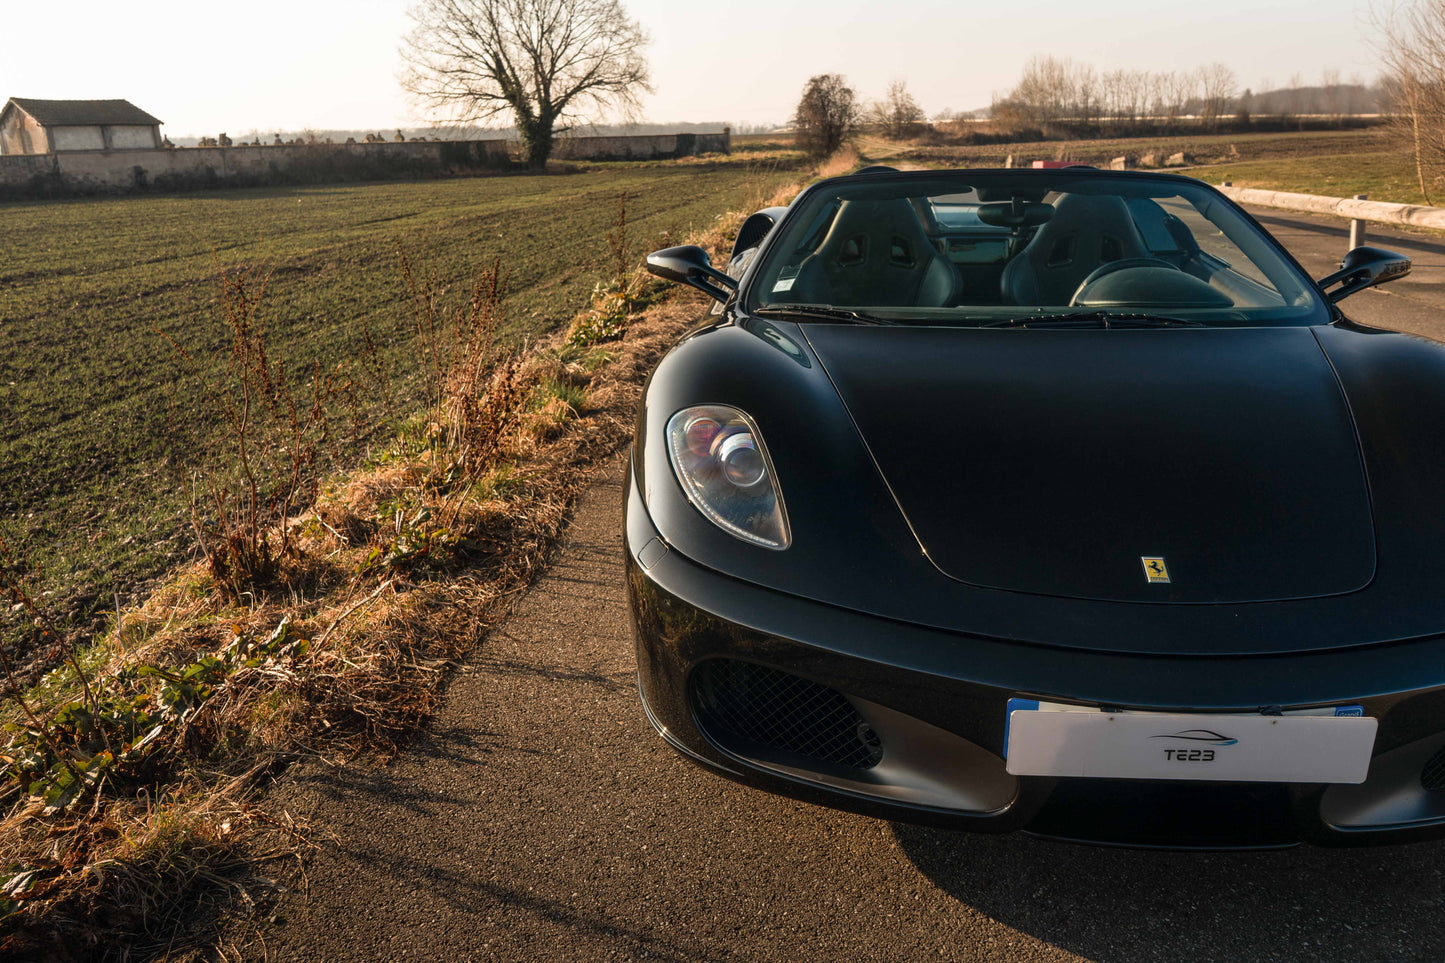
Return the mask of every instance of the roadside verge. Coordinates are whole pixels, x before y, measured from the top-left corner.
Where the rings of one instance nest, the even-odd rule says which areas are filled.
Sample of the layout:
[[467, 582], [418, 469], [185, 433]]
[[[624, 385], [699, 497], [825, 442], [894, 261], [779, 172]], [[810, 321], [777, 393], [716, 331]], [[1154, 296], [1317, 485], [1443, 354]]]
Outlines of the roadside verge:
[[[112, 629], [28, 691], [15, 684], [0, 721], [7, 722], [0, 834], [0, 958], [89, 960], [102, 952], [133, 959], [215, 945], [214, 918], [227, 907], [265, 905], [273, 885], [267, 863], [296, 859], [308, 851], [313, 830], [263, 802], [264, 789], [292, 762], [309, 757], [335, 765], [393, 754], [434, 714], [449, 674], [547, 565], [576, 499], [598, 463], [628, 442], [640, 388], [657, 360], [702, 313], [702, 296], [658, 283], [631, 265], [621, 219], [608, 239], [623, 268], [594, 291], [594, 303], [564, 331], [519, 355], [491, 350], [496, 317], [446, 330], [460, 351], [435, 371], [438, 404], [404, 426], [395, 444], [362, 469], [320, 480], [319, 496], [269, 531], [251, 529], [247, 545], [212, 542], [208, 560], [175, 573], [142, 607], [118, 614]], [[744, 215], [774, 199], [762, 196], [688, 240], [722, 254]], [[45, 629], [42, 607], [13, 573], [0, 566], [0, 587]], [[267, 566], [265, 578], [225, 584], [245, 549]], [[483, 285], [461, 296], [458, 311], [485, 314], [499, 299]], [[418, 301], [430, 307], [442, 295], [422, 280]]]

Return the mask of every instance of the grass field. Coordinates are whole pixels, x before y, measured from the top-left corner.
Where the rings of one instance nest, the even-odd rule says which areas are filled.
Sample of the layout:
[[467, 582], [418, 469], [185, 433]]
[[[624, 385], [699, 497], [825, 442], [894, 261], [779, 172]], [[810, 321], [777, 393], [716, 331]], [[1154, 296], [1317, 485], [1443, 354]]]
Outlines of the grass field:
[[214, 373], [230, 344], [217, 301], [217, 271], [259, 267], [273, 272], [261, 315], [275, 355], [295, 372], [316, 361], [327, 367], [357, 354], [363, 321], [378, 341], [383, 359], [404, 376], [414, 358], [414, 332], [397, 249], [448, 281], [461, 282], [498, 256], [510, 275], [507, 332], [512, 338], [553, 330], [586, 304], [593, 284], [607, 272], [604, 235], [617, 218], [619, 195], [628, 193], [629, 236], [638, 255], [795, 176], [743, 162], [692, 162], [684, 164], [612, 165], [577, 173], [0, 205], [0, 230], [7, 242], [0, 267], [0, 528], [55, 594], [59, 615], [79, 618], [109, 607], [115, 590], [125, 595], [189, 549], [191, 539], [177, 465], [185, 462], [187, 439], [210, 430], [216, 406], [205, 397], [206, 377], [187, 371], [167, 336]]
[[[1413, 161], [1407, 156], [1389, 150], [1356, 153], [1322, 153], [1314, 156], [1222, 164], [1192, 169], [1186, 172], [1215, 185], [1228, 180], [1234, 186], [1318, 194], [1336, 197], [1350, 197], [1363, 193], [1372, 200], [1411, 204], [1428, 203], [1421, 193]], [[1429, 198], [1437, 205], [1445, 204], [1445, 192]]]

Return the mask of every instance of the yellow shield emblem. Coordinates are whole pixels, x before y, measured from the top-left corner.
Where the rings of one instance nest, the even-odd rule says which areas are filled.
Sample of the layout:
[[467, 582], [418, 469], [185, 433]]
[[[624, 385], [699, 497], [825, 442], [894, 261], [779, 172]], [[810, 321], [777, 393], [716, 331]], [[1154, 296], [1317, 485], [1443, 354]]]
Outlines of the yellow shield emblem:
[[1149, 583], [1171, 583], [1164, 557], [1140, 557]]

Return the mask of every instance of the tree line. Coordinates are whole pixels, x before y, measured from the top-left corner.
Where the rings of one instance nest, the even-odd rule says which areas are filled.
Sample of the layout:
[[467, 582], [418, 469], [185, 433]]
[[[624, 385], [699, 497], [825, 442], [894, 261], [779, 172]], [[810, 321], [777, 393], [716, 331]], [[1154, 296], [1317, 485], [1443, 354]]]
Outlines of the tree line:
[[1320, 85], [1306, 87], [1297, 73], [1285, 88], [1256, 93], [1240, 87], [1236, 73], [1226, 65], [1216, 62], [1188, 70], [1158, 72], [1126, 69], [1098, 71], [1092, 65], [1052, 56], [1037, 56], [1028, 61], [1017, 84], [1006, 95], [995, 97], [987, 115], [1001, 125], [1042, 127], [1060, 122], [1088, 126], [1133, 126], [1145, 121], [1168, 125], [1188, 117], [1212, 128], [1227, 119], [1249, 120], [1252, 114], [1283, 116], [1321, 115], [1338, 118], [1378, 111], [1378, 94], [1356, 78], [1342, 84], [1338, 70], [1325, 71]]
[[[416, 105], [436, 120], [464, 125], [511, 120], [531, 167], [544, 168], [557, 135], [609, 108], [635, 119], [642, 95], [651, 90], [644, 50], [650, 38], [617, 0], [419, 0], [408, 12], [414, 28], [402, 39], [403, 83]], [[1445, 0], [1403, 0], [1376, 18], [1386, 75], [1373, 90], [1358, 82], [1340, 83], [1338, 71], [1327, 71], [1318, 87], [1305, 87], [1297, 74], [1286, 89], [1255, 93], [1241, 89], [1234, 71], [1219, 62], [1179, 71], [1100, 70], [1065, 58], [1038, 55], [1028, 62], [1017, 84], [989, 107], [988, 118], [1001, 128], [1065, 126], [1072, 134], [1121, 133], [1132, 124], [1154, 128], [1186, 120], [1213, 130], [1229, 119], [1235, 126], [1248, 125], [1253, 112], [1274, 116], [1323, 114], [1340, 119], [1361, 113], [1384, 113], [1415, 158], [1423, 194], [1445, 177]], [[928, 118], [901, 81], [890, 86], [883, 99], [864, 105], [840, 74], [820, 74], [808, 80], [792, 119], [800, 144], [814, 155], [837, 149], [861, 120], [869, 122], [898, 138], [920, 129]]]

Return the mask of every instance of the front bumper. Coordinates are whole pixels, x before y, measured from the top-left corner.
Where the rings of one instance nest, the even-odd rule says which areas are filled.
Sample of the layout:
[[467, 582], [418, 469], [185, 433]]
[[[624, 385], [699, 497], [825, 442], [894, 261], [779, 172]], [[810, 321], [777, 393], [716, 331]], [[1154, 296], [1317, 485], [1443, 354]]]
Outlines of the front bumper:
[[[672, 746], [695, 761], [743, 783], [805, 800], [888, 819], [989, 832], [1021, 830], [1073, 840], [1143, 846], [1229, 848], [1281, 846], [1307, 841], [1328, 845], [1395, 843], [1445, 836], [1445, 788], [1427, 789], [1421, 772], [1445, 750], [1445, 639], [1272, 657], [1176, 658], [1099, 653], [1014, 643], [928, 629], [797, 598], [718, 574], [670, 550], [655, 529], [629, 471], [626, 512], [627, 576], [642, 699], [651, 723]], [[1369, 776], [1362, 786], [1015, 777], [1006, 772], [1003, 757], [1006, 704], [1014, 696], [1143, 710], [1252, 711], [1266, 705], [1292, 708], [1357, 703], [1380, 722]], [[790, 687], [786, 699], [815, 699], [831, 727], [846, 734], [856, 722], [863, 745], [879, 749], [871, 766], [792, 740], [759, 739], [718, 722], [718, 690], [738, 674]]]

